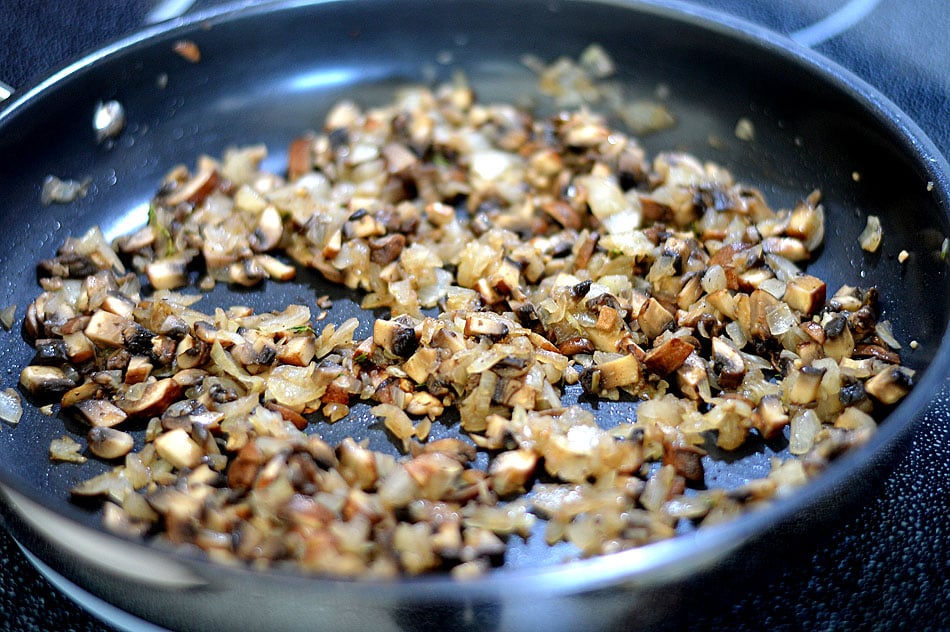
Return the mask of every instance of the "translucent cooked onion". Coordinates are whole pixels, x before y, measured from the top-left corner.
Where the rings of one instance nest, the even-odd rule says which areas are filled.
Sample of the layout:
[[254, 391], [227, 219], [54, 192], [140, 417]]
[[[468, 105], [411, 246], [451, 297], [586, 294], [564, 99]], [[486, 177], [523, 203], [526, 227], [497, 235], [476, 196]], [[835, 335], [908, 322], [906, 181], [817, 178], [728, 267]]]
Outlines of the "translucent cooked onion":
[[13, 388], [7, 388], [0, 392], [0, 419], [8, 423], [13, 424], [18, 424], [23, 412], [19, 395]]
[[810, 409], [802, 409], [792, 416], [790, 424], [789, 452], [794, 455], [802, 455], [811, 450], [821, 429], [821, 423], [814, 411]]
[[894, 337], [890, 321], [885, 320], [878, 322], [875, 326], [875, 331], [880, 338], [891, 348], [897, 350], [901, 349], [902, 347], [898, 340]]
[[[587, 202], [592, 213], [599, 219], [604, 220], [612, 215], [630, 210], [630, 204], [615, 181], [609, 177], [587, 176], [579, 179], [578, 184], [587, 190]], [[627, 225], [624, 231], [618, 230], [609, 232], [624, 232], [634, 229], [637, 225]]]
[[14, 324], [16, 308], [16, 304], [11, 304], [0, 310], [0, 323], [5, 329], [10, 330]]
[[265, 397], [282, 405], [298, 411], [303, 410], [320, 399], [326, 389], [326, 384], [320, 384], [314, 380], [314, 372], [315, 364], [304, 367], [285, 365], [274, 368], [271, 372], [266, 384]]
[[771, 334], [777, 337], [782, 335], [799, 324], [799, 318], [792, 311], [786, 303], [778, 303], [774, 306], [766, 309], [766, 320]]
[[883, 237], [883, 233], [880, 221], [878, 217], [874, 215], [869, 215], [865, 226], [858, 238], [859, 243], [862, 249], [871, 252], [876, 252], [879, 248]]
[[702, 284], [703, 290], [707, 293], [712, 293], [727, 288], [727, 279], [726, 274], [721, 265], [716, 264], [709, 267], [705, 272], [702, 278]]

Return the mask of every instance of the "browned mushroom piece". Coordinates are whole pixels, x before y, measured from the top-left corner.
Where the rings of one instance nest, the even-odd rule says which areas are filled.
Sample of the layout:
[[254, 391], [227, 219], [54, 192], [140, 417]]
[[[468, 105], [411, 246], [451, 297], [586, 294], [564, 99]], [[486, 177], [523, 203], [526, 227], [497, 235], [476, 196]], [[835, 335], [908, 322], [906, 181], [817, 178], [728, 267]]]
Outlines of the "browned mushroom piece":
[[122, 423], [128, 418], [128, 414], [120, 408], [108, 400], [104, 399], [84, 399], [74, 404], [76, 410], [85, 422], [94, 427], [112, 427]]
[[824, 305], [826, 297], [826, 284], [818, 278], [803, 274], [788, 281], [783, 299], [791, 308], [799, 311], [806, 315], [813, 314]]
[[788, 388], [787, 395], [790, 403], [803, 406], [816, 405], [820, 386], [826, 370], [825, 369], [808, 365], [791, 370], [787, 378]]
[[189, 435], [187, 431], [179, 428], [158, 435], [153, 442], [158, 455], [180, 470], [191, 469], [200, 464], [204, 457], [204, 451]]
[[674, 315], [657, 300], [651, 297], [647, 301], [641, 309], [637, 319], [641, 329], [648, 338], [653, 339], [658, 336], [674, 322]]
[[672, 465], [677, 474], [692, 482], [700, 482], [704, 480], [705, 474], [702, 458], [706, 454], [704, 450], [694, 445], [674, 442], [675, 443], [664, 444], [663, 464]]
[[380, 265], [386, 265], [398, 259], [406, 243], [406, 239], [403, 234], [398, 233], [388, 235], [384, 237], [374, 238], [369, 240], [370, 252], [370, 260]]
[[790, 261], [796, 262], [810, 259], [810, 252], [800, 240], [792, 237], [768, 237], [762, 241], [763, 251], [766, 253], [778, 255]]
[[249, 258], [231, 263], [227, 268], [227, 282], [237, 285], [248, 287], [256, 285], [261, 281], [268, 276], [267, 272], [256, 258]]
[[115, 459], [123, 457], [134, 448], [134, 440], [131, 434], [106, 426], [94, 426], [87, 434], [87, 441], [88, 449], [98, 457], [106, 459]]
[[647, 369], [653, 373], [662, 377], [677, 370], [693, 352], [696, 347], [679, 337], [672, 337], [646, 353], [643, 362]]
[[839, 361], [843, 358], [847, 357], [851, 357], [855, 350], [855, 342], [849, 324], [847, 317], [841, 314], [834, 314], [823, 324], [824, 337], [824, 341], [822, 345], [822, 349], [827, 356]]
[[287, 175], [289, 180], [295, 180], [312, 170], [313, 166], [313, 158], [312, 156], [314, 139], [310, 136], [304, 136], [294, 139], [290, 144], [288, 150], [288, 158]]
[[161, 413], [181, 394], [181, 386], [174, 379], [166, 378], [151, 382], [147, 382], [136, 386], [145, 386], [140, 392], [132, 393], [135, 386], [131, 387], [118, 396], [115, 403], [120, 408], [128, 415], [147, 418]]
[[133, 384], [143, 382], [148, 378], [154, 368], [148, 357], [144, 356], [133, 356], [130, 360], [125, 373], [125, 380], [127, 384]]
[[735, 389], [741, 384], [746, 372], [745, 363], [732, 342], [726, 338], [715, 336], [712, 340], [712, 370], [721, 389]]
[[211, 159], [205, 158], [199, 161], [199, 171], [185, 182], [181, 183], [163, 198], [163, 202], [171, 207], [187, 202], [194, 204], [200, 202], [211, 193], [218, 184], [219, 178], [216, 164]]
[[296, 335], [284, 338], [277, 347], [276, 354], [276, 360], [282, 363], [303, 367], [308, 366], [313, 359], [316, 351], [316, 343], [313, 335], [302, 334], [304, 335]]
[[486, 314], [474, 314], [466, 317], [464, 332], [466, 336], [485, 336], [494, 339], [501, 339], [509, 334], [509, 326], [504, 322], [498, 319], [490, 317]]
[[21, 370], [20, 383], [26, 391], [38, 399], [47, 399], [57, 398], [63, 393], [76, 386], [75, 381], [69, 377], [61, 368], [52, 366], [30, 365]]
[[533, 474], [538, 462], [538, 455], [532, 450], [519, 449], [501, 453], [493, 461], [490, 467], [489, 472], [492, 483], [492, 489], [500, 496], [506, 496], [524, 491], [526, 483]]
[[865, 383], [865, 391], [884, 404], [895, 404], [909, 392], [914, 382], [914, 374], [912, 370], [901, 366], [888, 366], [878, 372]]
[[776, 395], [766, 395], [759, 403], [755, 410], [755, 415], [753, 421], [754, 426], [765, 439], [770, 439], [776, 436], [788, 425], [790, 418], [780, 398]]
[[98, 310], [93, 314], [84, 331], [87, 338], [100, 347], [122, 347], [126, 345], [125, 331], [136, 324], [132, 321], [104, 310]]
[[378, 346], [394, 356], [407, 358], [413, 354], [418, 347], [418, 341], [415, 329], [399, 322], [394, 320], [375, 320], [373, 328], [373, 342]]
[[581, 382], [586, 392], [596, 394], [619, 387], [636, 386], [642, 379], [642, 371], [640, 361], [631, 354], [593, 366], [581, 373]]

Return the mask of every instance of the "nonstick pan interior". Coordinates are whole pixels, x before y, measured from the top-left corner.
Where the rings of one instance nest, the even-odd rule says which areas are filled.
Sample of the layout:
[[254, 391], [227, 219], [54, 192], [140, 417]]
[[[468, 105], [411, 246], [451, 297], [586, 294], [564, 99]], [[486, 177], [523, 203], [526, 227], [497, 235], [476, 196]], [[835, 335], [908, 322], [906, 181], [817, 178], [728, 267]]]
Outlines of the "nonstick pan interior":
[[[98, 223], [112, 237], [144, 223], [145, 209], [163, 174], [178, 162], [191, 164], [200, 152], [218, 156], [229, 146], [265, 142], [272, 151], [264, 166], [280, 171], [288, 142], [302, 131], [318, 127], [330, 104], [345, 96], [366, 104], [386, 102], [400, 84], [449, 80], [456, 71], [464, 70], [483, 102], [535, 93], [536, 76], [520, 62], [527, 53], [549, 62], [561, 55], [575, 56], [592, 41], [601, 44], [618, 64], [618, 76], [632, 98], [651, 95], [665, 85], [677, 126], [642, 139], [649, 153], [675, 147], [728, 166], [738, 179], [760, 188], [774, 206], [788, 206], [819, 187], [829, 216], [825, 247], [808, 270], [836, 287], [844, 283], [879, 286], [885, 298], [884, 311], [900, 341], [917, 340], [917, 349], [904, 349], [904, 363], [924, 371], [918, 389], [894, 411], [871, 444], [835, 464], [820, 480], [777, 507], [708, 536], [700, 534], [634, 554], [558, 568], [564, 550], [529, 544], [514, 547], [506, 562], [512, 579], [496, 578], [495, 586], [464, 592], [491, 601], [504, 586], [517, 591], [519, 572], [532, 572], [533, 589], [556, 584], [556, 594], [606, 586], [671, 565], [692, 568], [744, 543], [745, 539], [807, 505], [818, 514], [837, 511], [838, 503], [819, 503], [833, 488], [849, 490], [871, 462], [880, 465], [946, 371], [946, 353], [941, 353], [950, 306], [946, 265], [940, 254], [948, 226], [947, 165], [911, 123], [850, 75], [747, 25], [716, 25], [704, 14], [679, 12], [660, 4], [575, 2], [443, 3], [368, 1], [263, 6], [200, 16], [176, 30], [160, 26], [84, 58], [13, 101], [0, 116], [0, 170], [3, 194], [0, 233], [7, 240], [0, 263], [3, 283], [2, 305], [17, 304], [18, 321], [38, 290], [34, 268], [37, 259], [52, 256], [64, 239]], [[76, 427], [60, 416], [46, 417], [28, 405], [20, 425], [0, 430], [0, 478], [5, 486], [72, 521], [99, 531], [99, 514], [68, 501], [68, 489], [95, 470], [48, 463], [49, 441]], [[263, 311], [329, 294], [335, 302], [330, 318], [338, 322], [358, 313], [358, 298], [305, 272], [296, 281], [244, 292], [220, 286], [208, 300], [217, 305], [246, 304]], [[734, 486], [765, 473], [774, 446], [761, 445], [733, 460], [708, 465], [720, 485]], [[223, 598], [205, 615], [210, 622], [230, 604], [253, 617], [253, 607], [233, 603], [233, 587], [253, 584], [254, 572], [213, 570], [185, 555], [180, 560], [212, 577]], [[371, 448], [395, 450], [363, 406], [350, 419], [319, 431], [333, 444], [345, 436], [369, 439]], [[114, 98], [125, 105], [129, 125], [113, 143], [97, 144], [90, 124], [96, 102]], [[67, 205], [41, 206], [38, 193], [46, 174], [92, 181], [88, 196]], [[33, 354], [16, 329], [0, 336], [0, 359], [9, 387]], [[856, 240], [869, 213], [880, 216], [886, 233], [881, 253], [863, 253]], [[452, 604], [452, 590], [428, 580], [391, 588], [399, 598], [426, 592]], [[182, 617], [138, 598], [129, 607], [182, 628]], [[597, 415], [606, 425], [632, 416], [632, 404], [602, 404]], [[322, 584], [282, 575], [276, 582], [290, 599]], [[193, 40], [202, 52], [201, 62], [191, 63], [171, 50], [179, 39]], [[120, 598], [110, 578], [73, 569], [114, 599]], [[740, 117], [751, 120], [757, 133], [753, 143], [740, 142], [733, 132]], [[358, 616], [352, 584], [336, 596]], [[435, 436], [455, 432], [450, 419], [434, 428]], [[608, 595], [605, 611], [623, 611]], [[905, 264], [896, 259], [901, 249], [912, 254]], [[359, 333], [369, 333], [368, 318]]]

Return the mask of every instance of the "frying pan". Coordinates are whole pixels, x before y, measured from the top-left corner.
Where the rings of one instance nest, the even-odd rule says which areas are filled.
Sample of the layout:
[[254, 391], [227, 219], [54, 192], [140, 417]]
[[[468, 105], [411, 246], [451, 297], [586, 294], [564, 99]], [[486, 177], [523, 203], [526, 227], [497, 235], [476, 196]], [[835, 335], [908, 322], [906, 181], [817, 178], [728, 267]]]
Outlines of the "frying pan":
[[[885, 473], [912, 430], [916, 416], [947, 374], [950, 289], [941, 249], [950, 221], [950, 168], [917, 127], [873, 89], [835, 65], [756, 27], [673, 2], [446, 2], [347, 0], [267, 4], [203, 13], [178, 24], [154, 27], [88, 55], [14, 98], [0, 113], [0, 175], [4, 201], [0, 229], [7, 239], [0, 264], [4, 284], [0, 304], [26, 306], [36, 293], [35, 261], [52, 255], [65, 238], [98, 224], [112, 237], [144, 223], [145, 207], [165, 171], [202, 153], [218, 155], [228, 146], [264, 142], [272, 149], [264, 167], [280, 171], [288, 141], [308, 128], [317, 128], [331, 103], [345, 96], [367, 104], [385, 102], [399, 84], [445, 80], [464, 69], [483, 102], [530, 92], [536, 78], [519, 61], [527, 53], [549, 61], [598, 41], [616, 59], [620, 79], [634, 97], [668, 85], [677, 127], [643, 139], [648, 152], [679, 148], [728, 166], [739, 179], [760, 188], [775, 206], [789, 206], [815, 188], [821, 188], [829, 220], [825, 248], [808, 270], [837, 287], [843, 283], [877, 285], [884, 291], [884, 312], [900, 341], [917, 340], [917, 349], [904, 348], [904, 363], [920, 371], [916, 389], [893, 410], [869, 444], [838, 459], [818, 480], [768, 508], [729, 523], [631, 551], [590, 560], [563, 562], [564, 549], [540, 547], [534, 538], [513, 547], [502, 568], [464, 584], [439, 576], [370, 584], [218, 566], [187, 552], [162, 550], [104, 533], [95, 512], [67, 501], [69, 488], [96, 470], [48, 463], [49, 441], [74, 428], [67, 419], [44, 416], [28, 405], [20, 425], [0, 429], [0, 470], [5, 525], [37, 556], [71, 581], [134, 614], [172, 629], [428, 629], [593, 629], [660, 625], [687, 618], [697, 591], [767, 565], [784, 546], [842, 518]], [[330, 293], [335, 321], [359, 313], [354, 297], [303, 272], [295, 282], [246, 292], [219, 286], [204, 306], [240, 303], [264, 310]], [[733, 486], [764, 473], [775, 445], [757, 445], [729, 459], [710, 461], [706, 470], [717, 485]], [[92, 180], [88, 196], [67, 205], [41, 206], [38, 193], [46, 174]], [[97, 144], [90, 122], [97, 101], [120, 100], [129, 116], [126, 128], [112, 143]], [[349, 420], [319, 431], [332, 443], [346, 435], [369, 439], [372, 449], [393, 449], [362, 407]], [[16, 330], [0, 337], [0, 362], [9, 387], [33, 353]], [[880, 216], [886, 235], [881, 253], [863, 253], [855, 240], [869, 213]], [[632, 414], [630, 403], [600, 406], [598, 416], [605, 425]], [[180, 39], [195, 41], [203, 57], [192, 64], [171, 50]], [[740, 142], [732, 133], [739, 118], [751, 119], [757, 133], [754, 143]], [[436, 437], [454, 432], [451, 417], [435, 427]], [[912, 254], [904, 265], [895, 258], [902, 249]]]

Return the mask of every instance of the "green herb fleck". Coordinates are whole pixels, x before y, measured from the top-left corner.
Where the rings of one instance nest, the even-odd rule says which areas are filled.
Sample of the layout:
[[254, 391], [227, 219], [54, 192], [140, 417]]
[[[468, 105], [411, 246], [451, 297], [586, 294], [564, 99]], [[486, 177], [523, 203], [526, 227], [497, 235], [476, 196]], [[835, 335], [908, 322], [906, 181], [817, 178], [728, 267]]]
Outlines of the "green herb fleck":
[[148, 212], [148, 224], [157, 230], [160, 236], [166, 243], [165, 256], [170, 256], [174, 255], [176, 251], [171, 233], [159, 220], [157, 210], [154, 204], [149, 203]]

